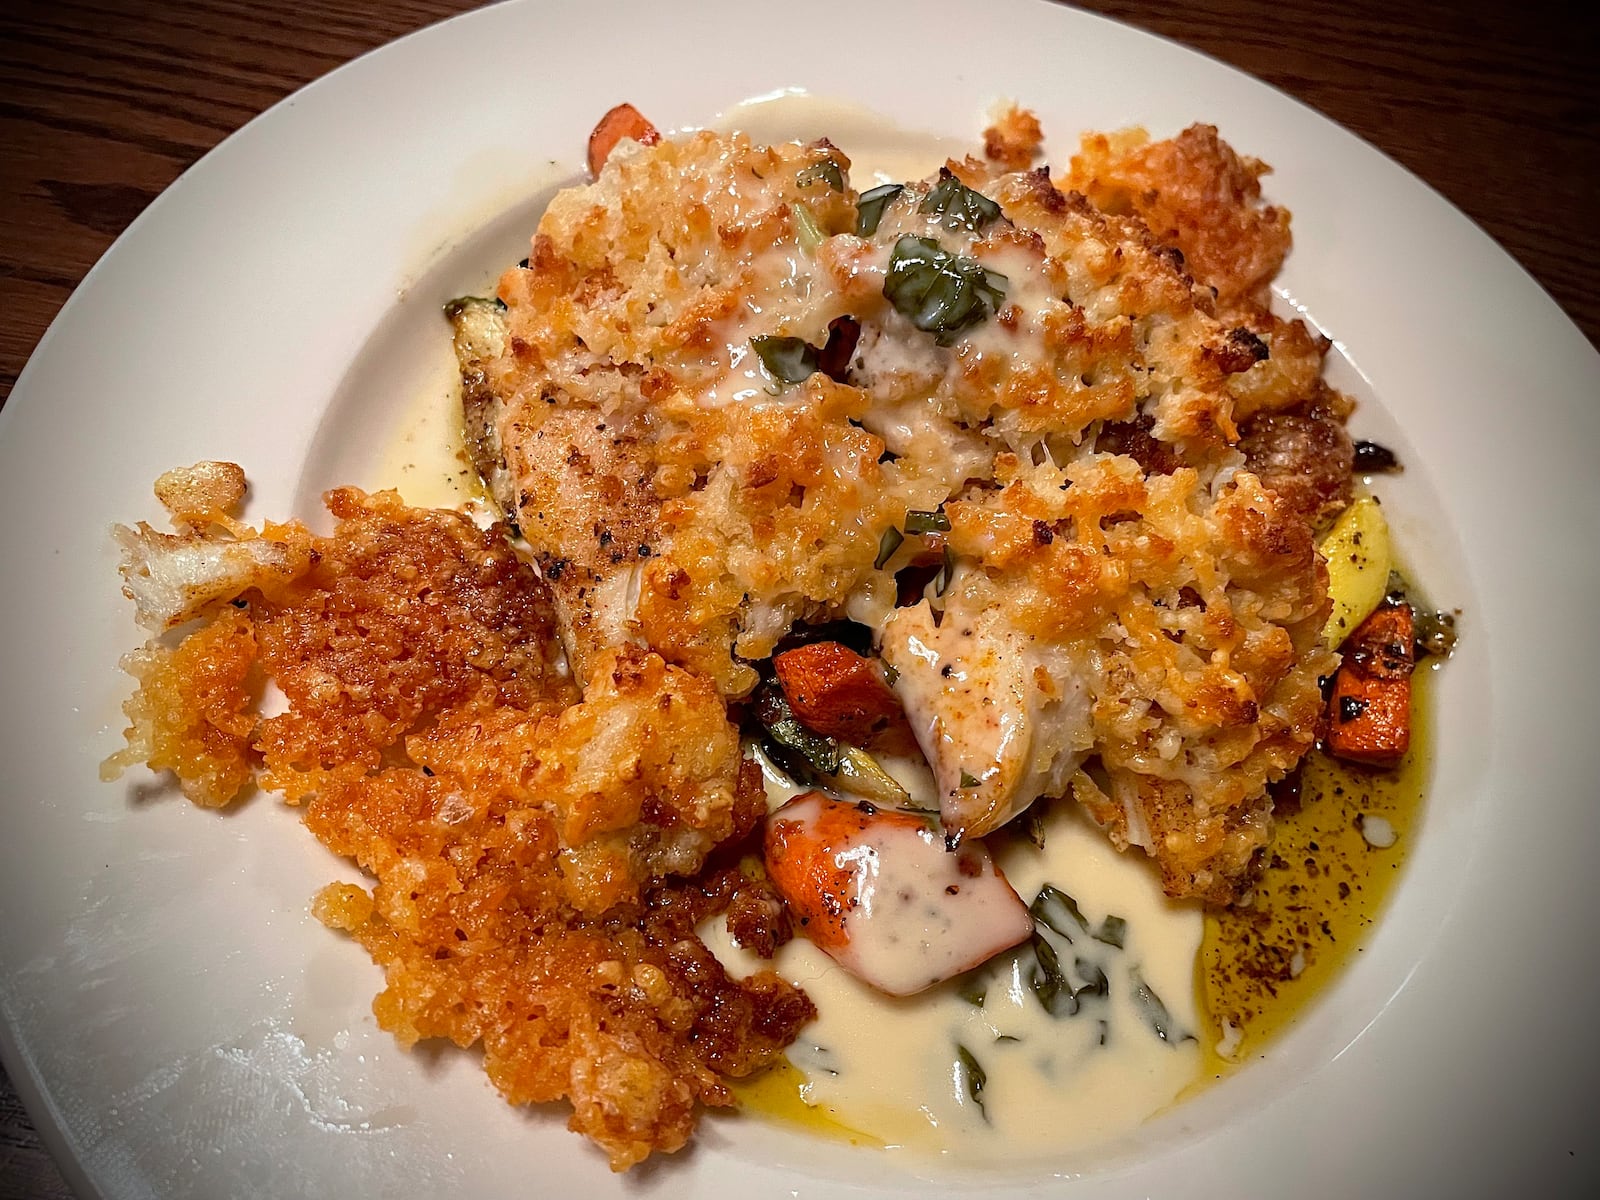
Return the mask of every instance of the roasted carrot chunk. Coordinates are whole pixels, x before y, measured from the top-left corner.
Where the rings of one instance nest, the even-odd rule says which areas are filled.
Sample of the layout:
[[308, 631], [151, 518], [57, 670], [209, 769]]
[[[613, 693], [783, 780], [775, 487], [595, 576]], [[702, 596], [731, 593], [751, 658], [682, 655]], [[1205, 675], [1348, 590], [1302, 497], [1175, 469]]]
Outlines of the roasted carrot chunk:
[[911, 995], [971, 968], [1028, 938], [1034, 929], [1031, 914], [980, 841], [967, 842], [954, 852], [947, 850], [942, 829], [926, 816], [849, 803], [813, 791], [792, 799], [768, 818], [763, 852], [769, 878], [802, 934], [851, 974], [889, 995]]
[[1329, 752], [1341, 758], [1375, 766], [1395, 766], [1409, 748], [1411, 728], [1411, 675], [1415, 664], [1413, 611], [1408, 603], [1380, 606], [1345, 641], [1343, 662], [1336, 675], [1328, 711], [1326, 745]]
[[774, 667], [792, 711], [801, 724], [818, 733], [859, 747], [901, 717], [901, 705], [886, 682], [880, 665], [837, 642], [815, 642], [786, 651], [773, 658]]
[[623, 103], [609, 110], [599, 121], [589, 137], [587, 154], [590, 176], [598, 175], [618, 142], [625, 138], [631, 138], [645, 145], [652, 145], [659, 141], [660, 135], [656, 127], [630, 104]]

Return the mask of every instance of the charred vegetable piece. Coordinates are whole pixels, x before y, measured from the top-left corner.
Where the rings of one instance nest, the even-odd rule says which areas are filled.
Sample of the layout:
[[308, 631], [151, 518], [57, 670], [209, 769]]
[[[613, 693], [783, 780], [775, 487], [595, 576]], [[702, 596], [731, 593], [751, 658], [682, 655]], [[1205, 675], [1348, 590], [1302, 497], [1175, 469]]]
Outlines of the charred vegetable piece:
[[854, 318], [846, 316], [833, 319], [828, 326], [828, 339], [818, 355], [818, 369], [837, 382], [845, 382], [860, 337], [860, 325]]
[[1397, 765], [1410, 746], [1410, 678], [1414, 665], [1414, 625], [1412, 609], [1407, 603], [1377, 608], [1344, 643], [1344, 660], [1335, 677], [1328, 711], [1326, 745], [1332, 755], [1373, 766], [1390, 767]]
[[618, 142], [626, 138], [630, 138], [644, 145], [653, 145], [661, 139], [657, 128], [630, 104], [623, 103], [609, 110], [596, 125], [589, 138], [587, 154], [589, 173], [597, 177]]
[[1401, 463], [1393, 451], [1378, 443], [1366, 440], [1361, 440], [1354, 443], [1353, 471], [1358, 474], [1366, 474], [1396, 472], [1402, 470]]
[[818, 642], [781, 652], [772, 661], [793, 715], [810, 730], [839, 740], [861, 746], [902, 716], [899, 700], [884, 679], [882, 665], [836, 642]]
[[812, 792], [793, 799], [768, 818], [764, 849], [768, 874], [800, 931], [846, 970], [882, 992], [909, 996], [972, 968], [1033, 936], [1033, 922], [1026, 907], [982, 846], [974, 843], [947, 852], [942, 834], [925, 817], [840, 801]]
[[774, 679], [762, 684], [756, 695], [755, 713], [765, 732], [764, 746], [772, 760], [799, 782], [826, 787], [890, 807], [903, 808], [910, 804], [910, 795], [867, 751], [809, 729], [796, 718], [779, 683]]

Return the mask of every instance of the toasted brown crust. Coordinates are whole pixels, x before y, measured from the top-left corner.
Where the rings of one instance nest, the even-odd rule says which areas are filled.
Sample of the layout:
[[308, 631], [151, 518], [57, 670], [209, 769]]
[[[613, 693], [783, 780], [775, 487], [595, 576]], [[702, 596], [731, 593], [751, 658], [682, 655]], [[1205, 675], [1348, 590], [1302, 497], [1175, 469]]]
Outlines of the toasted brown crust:
[[1261, 201], [1260, 177], [1269, 169], [1258, 160], [1239, 156], [1221, 140], [1215, 127], [1196, 123], [1171, 140], [1149, 142], [1140, 131], [1121, 135], [1088, 134], [1072, 161], [1071, 183], [1103, 209], [1138, 213], [1157, 238], [1179, 247], [1195, 277], [1216, 290], [1219, 309], [1265, 306], [1267, 284], [1280, 267], [1290, 245], [1288, 212]]

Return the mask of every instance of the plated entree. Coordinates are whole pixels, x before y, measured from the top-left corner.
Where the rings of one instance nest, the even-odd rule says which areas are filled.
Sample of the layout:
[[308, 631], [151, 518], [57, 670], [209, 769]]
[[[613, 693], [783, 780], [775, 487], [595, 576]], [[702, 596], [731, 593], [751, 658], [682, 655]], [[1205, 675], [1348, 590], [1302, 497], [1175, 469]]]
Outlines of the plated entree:
[[[846, 154], [827, 140], [774, 144], [706, 130], [668, 139], [626, 104], [605, 115], [588, 146], [593, 182], [558, 194], [493, 294], [450, 302], [466, 448], [497, 522], [405, 505], [395, 493], [329, 492], [334, 531], [238, 521], [243, 470], [215, 462], [169, 472], [156, 487], [178, 530], [121, 529], [126, 589], [153, 640], [131, 656], [128, 748], [109, 763], [173, 771], [193, 801], [221, 806], [255, 783], [303, 807], [312, 832], [371, 877], [325, 890], [316, 913], [358, 939], [387, 974], [374, 1011], [400, 1039], [481, 1044], [489, 1076], [512, 1103], [563, 1099], [617, 1170], [686, 1143], [701, 1108], [745, 1099], [770, 1109], [786, 1093], [859, 1138], [956, 1152], [963, 1144], [1061, 1150], [1054, 1105], [1090, 1088], [1107, 1117], [1076, 1142], [1109, 1135], [1173, 1103], [1248, 1035], [1249, 985], [1297, 979], [1307, 944], [1261, 967], [1270, 873], [1326, 874], [1313, 858], [1279, 867], [1273, 809], [1315, 745], [1380, 774], [1408, 761], [1415, 655], [1448, 649], [1447, 621], [1414, 607], [1393, 574], [1383, 510], [1358, 479], [1395, 463], [1345, 432], [1352, 403], [1323, 380], [1324, 338], [1270, 309], [1270, 284], [1289, 248], [1289, 214], [1261, 200], [1263, 167], [1197, 125], [1168, 140], [1092, 134], [1058, 173], [1039, 165], [1039, 123], [1012, 107], [986, 131], [984, 150], [920, 179], [857, 189]], [[1202, 939], [1210, 961], [1236, 990], [1197, 985]], [[1387, 849], [1394, 831], [1373, 811], [1362, 844]]]

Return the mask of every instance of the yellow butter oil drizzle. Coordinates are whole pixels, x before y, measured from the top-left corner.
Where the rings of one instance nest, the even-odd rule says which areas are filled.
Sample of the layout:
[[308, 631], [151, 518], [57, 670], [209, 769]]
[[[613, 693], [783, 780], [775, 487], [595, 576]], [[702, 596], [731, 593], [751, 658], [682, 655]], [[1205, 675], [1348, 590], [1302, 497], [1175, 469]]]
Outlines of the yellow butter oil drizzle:
[[[1409, 751], [1398, 768], [1383, 772], [1345, 763], [1314, 750], [1304, 762], [1298, 808], [1281, 802], [1274, 816], [1275, 835], [1250, 907], [1208, 914], [1198, 972], [1201, 1011], [1211, 1023], [1213, 1037], [1206, 1040], [1206, 1083], [1260, 1056], [1265, 1047], [1288, 1028], [1359, 953], [1394, 890], [1420, 820], [1432, 754], [1430, 697], [1439, 660], [1426, 660], [1413, 674], [1413, 734]], [[1362, 824], [1376, 817], [1393, 831], [1393, 844], [1382, 847], [1381, 824]]]

